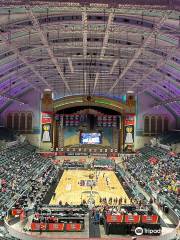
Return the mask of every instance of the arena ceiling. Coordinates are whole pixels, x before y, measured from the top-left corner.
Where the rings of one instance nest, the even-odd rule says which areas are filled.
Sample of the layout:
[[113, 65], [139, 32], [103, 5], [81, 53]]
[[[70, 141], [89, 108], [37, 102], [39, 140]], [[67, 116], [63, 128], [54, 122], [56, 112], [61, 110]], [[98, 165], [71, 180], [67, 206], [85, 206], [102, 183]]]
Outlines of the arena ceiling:
[[145, 92], [156, 98], [158, 104], [165, 104], [176, 116], [180, 116], [180, 0], [157, 0], [97, 1], [64, 1], [52, 1], [0, 0], [0, 109], [4, 109], [10, 102], [15, 101], [23, 102], [23, 95], [31, 89], [42, 93], [44, 89], [51, 89], [56, 99], [64, 96], [81, 94], [102, 95], [116, 98], [132, 90], [137, 96]]

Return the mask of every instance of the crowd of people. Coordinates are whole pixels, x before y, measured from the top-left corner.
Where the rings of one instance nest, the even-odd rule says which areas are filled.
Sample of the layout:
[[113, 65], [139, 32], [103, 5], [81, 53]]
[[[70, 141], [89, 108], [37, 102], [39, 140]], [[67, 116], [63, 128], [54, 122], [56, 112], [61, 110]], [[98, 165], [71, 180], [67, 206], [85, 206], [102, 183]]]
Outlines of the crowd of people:
[[146, 146], [137, 153], [135, 157], [130, 156], [124, 160], [124, 167], [131, 175], [145, 190], [151, 194], [154, 193], [157, 195], [163, 195], [169, 199], [172, 203], [174, 205], [178, 206], [179, 202], [180, 190], [180, 177], [179, 173], [180, 169], [180, 164], [179, 157], [174, 155], [163, 149], [155, 147]]
[[85, 167], [84, 163], [77, 161], [64, 160], [63, 164], [62, 165], [63, 168], [66, 169], [70, 169], [68, 168], [73, 169], [84, 168]]
[[[53, 215], [51, 211], [43, 215], [42, 208], [42, 204], [45, 196], [58, 176], [59, 166], [55, 165], [49, 160], [44, 158], [37, 154], [34, 147], [28, 144], [24, 144], [1, 151], [0, 159], [0, 197], [1, 203], [0, 207], [2, 219], [6, 215], [6, 211], [12, 206], [17, 209], [23, 208], [26, 215], [31, 207], [36, 212], [32, 222], [60, 223], [62, 217], [81, 216], [81, 212], [73, 212], [72, 206], [66, 202], [65, 206], [63, 206], [61, 200], [58, 207], [65, 208], [63, 207], [70, 208], [70, 211], [61, 210], [54, 215], [58, 215], [52, 218]], [[124, 167], [130, 174], [145, 190], [151, 194], [156, 191], [158, 194], [162, 194], [167, 197], [169, 196], [175, 205], [179, 205], [180, 187], [180, 178], [179, 174], [180, 164], [178, 156], [170, 155], [168, 151], [155, 147], [146, 146], [135, 155], [130, 155], [125, 157], [123, 163]], [[91, 212], [94, 223], [100, 223], [102, 219], [104, 219], [107, 214], [116, 215], [125, 214], [130, 215], [139, 214], [137, 215], [145, 214], [149, 215], [153, 214], [152, 201], [148, 204], [130, 197], [130, 204], [128, 209], [127, 199], [120, 196], [113, 198], [112, 197], [106, 198], [107, 197], [100, 198], [100, 206], [93, 207]], [[64, 161], [62, 168], [66, 169], [71, 167], [76, 168], [83, 168], [84, 164], [80, 165], [76, 162]], [[105, 174], [101, 177], [106, 181], [107, 186], [111, 184], [109, 179]], [[82, 201], [82, 205], [79, 207], [87, 209], [87, 203]], [[96, 173], [96, 182], [100, 174], [99, 167]]]
[[4, 212], [5, 212], [14, 205], [15, 208], [25, 207], [40, 203], [54, 180], [54, 176], [57, 175], [57, 170], [54, 165], [52, 165], [50, 161], [41, 157], [40, 155], [35, 153], [35, 147], [27, 144], [23, 144], [21, 145], [12, 147], [1, 151], [0, 160], [0, 196], [1, 204], [0, 202], [1, 217], [4, 217]]
[[127, 202], [126, 196], [125, 198], [120, 197], [120, 198], [115, 197], [115, 198], [110, 197], [109, 199], [105, 197], [106, 198], [101, 198], [100, 196], [100, 204], [101, 204], [116, 205], [114, 206], [118, 205], [122, 205], [123, 203], [126, 204]]
[[117, 206], [112, 206], [108, 205], [104, 206], [98, 206], [93, 208], [92, 211], [92, 216], [94, 216], [94, 218], [96, 214], [99, 214], [100, 218], [107, 215], [126, 215], [124, 214], [131, 215], [146, 215], [144, 214], [150, 215], [154, 214], [154, 212], [151, 204], [147, 203], [146, 205], [142, 205], [140, 206], [137, 204], [124, 204]]

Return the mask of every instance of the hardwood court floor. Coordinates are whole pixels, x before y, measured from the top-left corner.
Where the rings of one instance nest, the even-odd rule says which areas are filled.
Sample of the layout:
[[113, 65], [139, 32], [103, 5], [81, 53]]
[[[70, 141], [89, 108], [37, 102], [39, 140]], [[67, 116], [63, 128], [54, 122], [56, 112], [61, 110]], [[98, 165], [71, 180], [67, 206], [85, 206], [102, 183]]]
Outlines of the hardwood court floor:
[[[100, 197], [109, 199], [110, 197], [115, 198], [116, 196], [119, 200], [120, 197], [125, 198], [127, 199], [127, 203], [129, 203], [129, 199], [122, 186], [118, 179], [113, 171], [104, 171], [82, 170], [64, 170], [64, 172], [59, 183], [58, 184], [56, 190], [55, 189], [56, 196], [51, 198], [50, 205], [57, 204], [58, 204], [60, 200], [61, 200], [64, 205], [66, 203], [76, 205], [80, 204], [82, 200], [86, 200], [86, 203], [90, 197], [91, 186], [80, 186], [80, 181], [83, 180], [90, 180], [89, 176], [90, 174], [94, 176], [91, 180], [96, 180], [96, 176], [98, 176], [97, 182], [96, 186], [92, 188], [93, 194], [94, 192], [93, 196], [96, 205], [100, 205], [99, 201]], [[109, 184], [107, 186], [107, 181], [105, 180], [109, 180]]]

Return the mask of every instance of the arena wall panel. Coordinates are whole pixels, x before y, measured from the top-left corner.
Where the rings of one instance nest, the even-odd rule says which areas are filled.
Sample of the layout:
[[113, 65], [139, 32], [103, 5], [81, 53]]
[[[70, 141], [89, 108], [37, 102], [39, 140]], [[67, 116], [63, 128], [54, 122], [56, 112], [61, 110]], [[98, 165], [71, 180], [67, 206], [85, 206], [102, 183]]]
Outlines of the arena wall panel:
[[176, 129], [177, 120], [175, 116], [170, 112], [169, 113], [168, 109], [162, 106], [160, 107], [162, 108], [153, 108], [151, 107], [155, 104], [157, 104], [157, 100], [156, 100], [148, 94], [144, 94], [146, 93], [142, 94], [138, 97], [136, 111], [136, 132], [138, 132], [138, 135], [143, 135], [144, 129], [144, 116], [149, 114], [152, 115], [152, 114], [157, 115], [157, 114], [162, 115], [166, 115], [168, 116], [169, 124], [169, 129]]

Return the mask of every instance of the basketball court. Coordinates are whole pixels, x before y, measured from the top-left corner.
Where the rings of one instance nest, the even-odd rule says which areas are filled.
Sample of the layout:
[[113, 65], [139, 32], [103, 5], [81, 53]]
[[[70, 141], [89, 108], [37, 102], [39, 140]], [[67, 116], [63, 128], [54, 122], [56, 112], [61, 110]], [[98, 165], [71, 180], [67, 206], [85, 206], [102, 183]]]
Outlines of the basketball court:
[[124, 201], [125, 197], [127, 205], [130, 201], [127, 195], [117, 177], [113, 171], [109, 171], [81, 170], [65, 170], [57, 187], [55, 191], [56, 195], [50, 200], [50, 205], [59, 204], [60, 200], [64, 205], [67, 201], [68, 204], [77, 205], [81, 204], [84, 199], [88, 203], [92, 197], [95, 202], [95, 205], [100, 205], [100, 199], [106, 198], [107, 200], [110, 198], [122, 198]]

